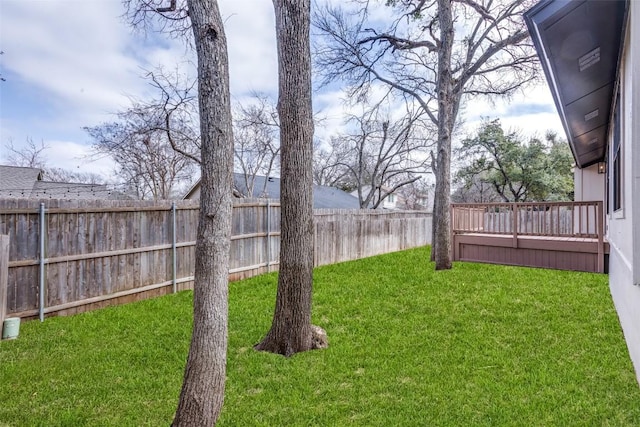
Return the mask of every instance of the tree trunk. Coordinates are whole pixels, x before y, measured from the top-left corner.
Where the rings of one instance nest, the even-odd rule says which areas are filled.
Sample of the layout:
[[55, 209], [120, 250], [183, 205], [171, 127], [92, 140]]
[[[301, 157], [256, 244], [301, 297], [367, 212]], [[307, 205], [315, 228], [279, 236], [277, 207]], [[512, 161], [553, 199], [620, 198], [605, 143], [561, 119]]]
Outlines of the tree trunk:
[[228, 301], [228, 276], [232, 210], [231, 189], [232, 185], [233, 145], [226, 38], [216, 0], [189, 0], [189, 9], [198, 60], [198, 75], [202, 152], [202, 166], [200, 208], [195, 257], [194, 306], [193, 332], [177, 411], [172, 426], [209, 426], [215, 424], [223, 405], [226, 369]]
[[440, 39], [442, 44], [438, 53], [437, 95], [438, 99], [438, 147], [436, 159], [436, 181], [434, 210], [434, 243], [436, 270], [452, 268], [451, 253], [450, 182], [451, 141], [455, 117], [455, 97], [453, 93], [453, 81], [451, 67], [451, 58], [453, 46], [454, 32], [451, 4], [450, 0], [438, 0], [438, 15], [440, 27]]
[[[437, 244], [436, 237], [436, 218], [435, 214], [437, 210], [437, 200], [436, 196], [438, 187], [436, 181], [436, 186], [434, 189], [434, 197], [432, 211], [432, 218], [431, 241], [431, 247], [430, 262], [435, 262], [435, 256]], [[434, 169], [434, 176], [435, 174], [435, 167]]]
[[278, 111], [280, 119], [281, 157], [281, 240], [279, 276], [275, 310], [271, 328], [263, 340], [254, 347], [258, 350], [288, 355], [312, 349], [311, 312], [313, 257], [312, 155], [313, 126], [311, 96], [311, 77], [309, 32], [310, 26], [310, 0], [273, 0], [275, 10], [279, 68], [279, 90]]

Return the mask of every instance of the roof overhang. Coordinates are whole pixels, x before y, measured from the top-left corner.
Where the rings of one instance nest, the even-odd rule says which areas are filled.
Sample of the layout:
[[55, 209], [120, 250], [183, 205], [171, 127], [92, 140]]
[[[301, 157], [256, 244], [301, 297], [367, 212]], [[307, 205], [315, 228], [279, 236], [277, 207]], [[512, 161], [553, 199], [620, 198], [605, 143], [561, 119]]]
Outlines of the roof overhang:
[[582, 168], [601, 161], [605, 158], [611, 112], [615, 91], [628, 4], [628, 0], [543, 0], [524, 14], [525, 20], [539, 56], [577, 166]]

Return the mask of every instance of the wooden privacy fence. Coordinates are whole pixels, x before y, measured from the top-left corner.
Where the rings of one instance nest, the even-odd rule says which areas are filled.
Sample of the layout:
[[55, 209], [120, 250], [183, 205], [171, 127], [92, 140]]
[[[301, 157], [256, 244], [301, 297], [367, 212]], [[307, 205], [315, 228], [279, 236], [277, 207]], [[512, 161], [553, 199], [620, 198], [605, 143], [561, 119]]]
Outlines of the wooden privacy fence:
[[[48, 200], [0, 199], [0, 233], [10, 237], [7, 288], [7, 315], [44, 318], [46, 314], [71, 314], [104, 306], [146, 298], [192, 287], [199, 201], [158, 202], [74, 200]], [[320, 265], [355, 259], [429, 244], [431, 236], [431, 214], [424, 212], [384, 212], [368, 210], [317, 210], [315, 218], [315, 264]], [[280, 245], [280, 206], [278, 201], [251, 199], [237, 199], [234, 203], [229, 278], [235, 280], [277, 270]]]
[[318, 209], [314, 211], [315, 217], [315, 241], [314, 262], [316, 266], [325, 265], [367, 257], [426, 245], [431, 243], [431, 234], [432, 220], [431, 213], [420, 211], [393, 212], [376, 210], [344, 210]]
[[575, 202], [488, 203], [482, 204], [453, 204], [451, 211], [453, 260], [459, 260], [599, 272], [606, 272], [605, 256], [608, 252], [608, 246], [604, 239], [604, 216], [602, 202], [581, 201]]

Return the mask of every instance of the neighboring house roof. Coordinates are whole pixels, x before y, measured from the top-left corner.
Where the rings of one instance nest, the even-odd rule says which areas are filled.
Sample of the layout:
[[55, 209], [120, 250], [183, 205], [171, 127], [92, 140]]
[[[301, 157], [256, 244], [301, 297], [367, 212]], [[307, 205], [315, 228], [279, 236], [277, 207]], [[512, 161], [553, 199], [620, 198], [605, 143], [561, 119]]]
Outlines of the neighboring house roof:
[[582, 168], [604, 160], [613, 99], [627, 5], [627, 1], [571, 1], [543, 0], [524, 14], [533, 41], [537, 50], [577, 165]]
[[37, 168], [8, 166], [0, 165], [0, 197], [10, 197], [14, 198], [21, 197], [30, 197], [30, 195], [36, 182], [42, 180], [42, 171]]
[[195, 181], [195, 182], [189, 189], [186, 194], [182, 197], [183, 200], [194, 199], [199, 199], [200, 191], [200, 179], [199, 179]]
[[[328, 209], [359, 209], [359, 204], [358, 199], [343, 191], [333, 187], [313, 185], [313, 207], [317, 209], [327, 208]], [[280, 179], [272, 177], [256, 176], [254, 184], [254, 197], [274, 199], [280, 199]], [[234, 173], [234, 183], [235, 187], [242, 195], [248, 193], [243, 174], [238, 173]], [[199, 198], [200, 194], [200, 182], [199, 180], [188, 192], [184, 199], [190, 199]]]
[[316, 186], [314, 188], [314, 208], [354, 209], [359, 209], [360, 207], [358, 199], [347, 193], [337, 188], [325, 186]]
[[48, 198], [53, 199], [114, 199], [113, 195], [106, 185], [98, 184], [87, 184], [41, 181], [37, 181], [34, 186], [30, 198], [44, 199]]
[[0, 165], [0, 197], [9, 198], [63, 199], [108, 199], [121, 198], [120, 195], [109, 190], [106, 185], [98, 184], [87, 184], [75, 183], [42, 181], [43, 175], [41, 170], [36, 168], [8, 166]]

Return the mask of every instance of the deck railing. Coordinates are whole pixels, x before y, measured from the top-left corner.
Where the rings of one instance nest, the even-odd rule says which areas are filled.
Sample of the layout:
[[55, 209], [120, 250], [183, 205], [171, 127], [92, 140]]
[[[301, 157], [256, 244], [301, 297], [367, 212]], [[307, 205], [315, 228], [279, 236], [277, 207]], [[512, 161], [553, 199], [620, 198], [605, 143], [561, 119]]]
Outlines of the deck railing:
[[[564, 268], [601, 272], [606, 272], [605, 259], [606, 243], [604, 239], [604, 220], [603, 203], [599, 201], [581, 201], [575, 202], [480, 203], [468, 204], [452, 204], [451, 212], [452, 230], [452, 257], [457, 260], [478, 260], [482, 262], [504, 263], [554, 268]], [[504, 253], [504, 248], [512, 248], [515, 252]], [[551, 256], [547, 257], [540, 252], [548, 251]], [[596, 264], [586, 267], [595, 260]]]
[[520, 236], [534, 236], [602, 239], [604, 230], [603, 223], [603, 207], [601, 201], [582, 201], [578, 202], [537, 202], [515, 203], [482, 203], [452, 204], [452, 233], [473, 233], [492, 234]]

